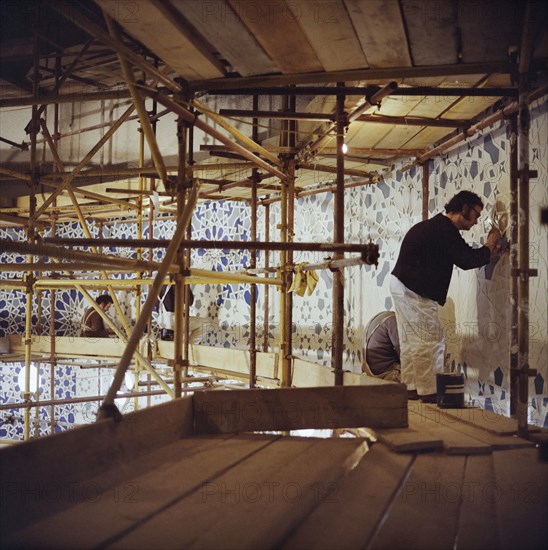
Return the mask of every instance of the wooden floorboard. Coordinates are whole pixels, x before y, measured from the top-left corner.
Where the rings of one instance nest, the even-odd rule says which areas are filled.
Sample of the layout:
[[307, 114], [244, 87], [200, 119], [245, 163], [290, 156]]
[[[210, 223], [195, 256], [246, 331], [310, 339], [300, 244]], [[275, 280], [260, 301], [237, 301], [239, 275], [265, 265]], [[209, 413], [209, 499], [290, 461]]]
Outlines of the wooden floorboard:
[[[493, 412], [482, 409], [471, 407], [467, 407], [459, 409], [453, 409], [447, 408], [443, 410], [444, 415], [464, 423], [501, 435], [513, 435], [517, 433], [517, 420], [497, 414]], [[438, 408], [434, 405], [424, 405], [425, 408], [434, 411]], [[533, 432], [539, 431], [539, 427], [529, 426], [529, 430]]]
[[462, 455], [479, 454], [490, 454], [492, 450], [490, 445], [466, 434], [453, 429], [451, 425], [444, 425], [440, 424], [436, 416], [441, 417], [440, 410], [436, 411], [436, 415], [426, 414], [431, 412], [430, 409], [424, 409], [418, 404], [410, 404], [409, 409], [409, 427], [420, 433], [434, 437], [438, 437], [443, 440], [443, 446], [446, 454], [458, 454]]
[[408, 470], [414, 459], [414, 455], [399, 455], [392, 452], [380, 443], [376, 443], [366, 454], [360, 463], [338, 484], [333, 486], [332, 490], [326, 497], [298, 527], [280, 547], [284, 549], [312, 549], [317, 548], [337, 550], [341, 549], [364, 548], [372, 537], [378, 523], [382, 521], [395, 495], [400, 489]]
[[112, 485], [116, 472], [112, 472], [106, 485], [100, 477], [88, 480], [80, 490], [88, 497], [64, 511], [46, 518], [10, 535], [7, 547], [12, 543], [24, 548], [92, 548], [119, 537], [124, 532], [158, 514], [162, 510], [192, 491], [199, 491], [203, 484], [214, 479], [226, 470], [274, 442], [276, 436], [236, 436], [238, 437], [196, 438], [184, 439], [160, 450], [156, 464], [150, 464], [146, 472], [137, 472], [132, 476], [133, 464], [128, 464], [124, 482]]
[[496, 514], [496, 500], [493, 490], [495, 484], [494, 467], [492, 454], [487, 456], [471, 456], [467, 457], [463, 484], [461, 490], [461, 503], [458, 527], [458, 531], [455, 550], [486, 549], [495, 549], [500, 547]]
[[376, 435], [380, 441], [389, 447], [392, 451], [400, 453], [424, 451], [441, 451], [444, 447], [444, 440], [437, 435], [428, 434], [423, 431], [417, 430], [410, 428], [404, 428], [402, 429], [391, 429], [375, 430]]
[[[534, 444], [510, 434], [516, 421], [476, 409], [447, 410], [415, 402], [407, 404], [402, 418], [409, 419], [409, 428], [375, 429], [379, 440], [368, 452], [365, 438], [320, 439], [261, 434], [193, 435], [190, 401], [181, 400], [126, 416], [121, 423], [106, 422], [0, 452], [2, 501], [0, 548], [242, 548], [345, 548], [447, 550], [544, 548], [548, 537], [548, 463], [541, 462]], [[265, 426], [280, 411], [299, 413], [309, 423], [331, 426], [326, 412], [340, 405], [336, 418], [348, 427], [362, 417], [359, 388], [336, 389], [322, 388], [293, 391], [276, 390], [277, 401], [262, 392], [264, 409], [258, 408], [253, 392], [247, 392], [241, 401], [233, 399], [238, 390], [211, 395], [200, 406], [211, 414], [211, 403], [222, 404], [213, 417], [246, 423], [264, 413]], [[377, 407], [372, 388], [364, 393], [373, 399], [368, 404]]]
[[120, 470], [139, 457], [178, 440], [193, 433], [193, 400], [187, 397], [127, 414], [118, 422], [108, 419], [3, 449], [0, 453], [0, 487], [8, 489], [0, 492], [0, 506], [5, 524], [9, 530], [14, 530], [73, 504], [77, 502], [73, 489], [85, 487], [89, 480]]
[[[484, 428], [485, 422], [489, 422], [489, 427], [496, 417], [489, 416], [490, 420], [474, 424], [468, 421], [462, 421], [458, 416], [466, 416], [467, 420], [473, 419], [476, 415], [480, 419], [477, 409], [463, 410], [457, 413], [458, 409], [441, 409], [436, 406], [423, 404], [417, 401], [409, 401], [408, 406], [409, 428], [375, 430], [378, 438], [395, 452], [411, 452], [439, 450], [444, 449], [447, 454], [488, 454], [495, 450], [529, 447], [535, 446], [532, 442], [513, 435], [504, 435]], [[503, 417], [504, 428], [501, 429], [502, 433], [507, 433], [509, 424], [505, 421], [511, 420]]]
[[316, 507], [324, 491], [340, 480], [361, 458], [366, 449], [366, 443], [360, 440], [343, 439], [333, 440], [283, 438], [240, 463], [148, 521], [111, 546], [115, 548], [274, 548]]
[[452, 549], [456, 540], [458, 515], [460, 506], [460, 488], [462, 484], [466, 457], [462, 456], [450, 456], [440, 453], [418, 454], [407, 477], [395, 499], [384, 522], [380, 522], [376, 533], [368, 548], [375, 549], [406, 549], [435, 550]]
[[[505, 429], [502, 433], [498, 433], [473, 424], [461, 421], [454, 414], [446, 414], [446, 410], [437, 408], [434, 410], [431, 406], [421, 409], [422, 415], [434, 421], [442, 428], [446, 428], [472, 438], [490, 446], [492, 450], [498, 450], [528, 447], [535, 446], [532, 442], [512, 434], [505, 435]], [[415, 413], [410, 403], [409, 410], [409, 415], [411, 416]]]
[[539, 461], [537, 449], [518, 449], [506, 451], [497, 451], [493, 453], [495, 481], [491, 488], [492, 498], [495, 502], [496, 506], [501, 549], [513, 549], [518, 548], [522, 550], [546, 548], [548, 537], [548, 463]]

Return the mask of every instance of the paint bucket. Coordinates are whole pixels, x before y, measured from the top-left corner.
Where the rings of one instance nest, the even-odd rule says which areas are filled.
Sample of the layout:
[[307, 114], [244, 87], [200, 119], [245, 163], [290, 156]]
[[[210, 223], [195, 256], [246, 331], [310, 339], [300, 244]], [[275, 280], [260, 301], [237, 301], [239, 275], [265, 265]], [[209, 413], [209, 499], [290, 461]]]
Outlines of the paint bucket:
[[436, 375], [437, 403], [438, 407], [443, 408], [464, 408], [464, 375], [457, 373], [441, 373]]

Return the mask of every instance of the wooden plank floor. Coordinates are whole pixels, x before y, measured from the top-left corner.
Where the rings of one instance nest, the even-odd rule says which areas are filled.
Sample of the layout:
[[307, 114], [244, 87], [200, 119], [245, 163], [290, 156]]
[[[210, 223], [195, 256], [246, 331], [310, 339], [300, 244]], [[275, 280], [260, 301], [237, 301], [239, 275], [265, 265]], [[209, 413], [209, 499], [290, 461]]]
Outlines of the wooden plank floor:
[[[500, 430], [482, 428], [483, 420], [464, 422], [434, 407], [409, 403], [410, 428], [377, 430], [378, 441], [368, 450], [368, 441], [361, 438], [320, 439], [260, 434], [234, 434], [187, 436], [128, 461], [115, 463], [108, 471], [71, 485], [69, 470], [64, 481], [71, 489], [69, 505], [13, 530], [3, 524], [0, 548], [187, 548], [398, 549], [544, 548], [548, 537], [546, 517], [548, 510], [548, 464], [540, 461], [535, 445], [510, 433], [509, 424]], [[56, 494], [51, 491], [43, 497], [45, 507]]]

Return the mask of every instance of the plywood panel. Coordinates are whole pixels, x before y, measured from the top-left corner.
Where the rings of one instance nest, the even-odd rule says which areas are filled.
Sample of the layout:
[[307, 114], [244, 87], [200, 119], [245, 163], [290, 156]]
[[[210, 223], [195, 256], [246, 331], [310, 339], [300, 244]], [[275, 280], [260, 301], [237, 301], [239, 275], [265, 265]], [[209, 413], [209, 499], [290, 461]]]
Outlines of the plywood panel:
[[342, 0], [291, 0], [287, 5], [315, 52], [325, 71], [330, 71], [363, 68], [367, 68], [367, 61], [363, 53], [361, 46]]
[[345, 141], [351, 146], [355, 147], [372, 148], [381, 140], [390, 133], [391, 129], [389, 125], [366, 122], [359, 122], [351, 125], [348, 132], [347, 137]]
[[402, 10], [408, 34], [411, 53], [414, 65], [438, 65], [458, 63], [457, 12], [457, 2], [402, 2]]
[[348, 386], [305, 388], [294, 388], [237, 390], [225, 392], [199, 392], [194, 395], [195, 417], [195, 425], [197, 433], [216, 433], [289, 430], [317, 428], [369, 427], [376, 428], [403, 427], [407, 425], [407, 398], [404, 384], [388, 384], [377, 386]]
[[254, 0], [229, 0], [230, 5], [266, 52], [282, 73], [321, 71], [323, 68], [307, 39], [302, 32], [299, 23], [292, 15], [284, 0], [278, 0], [268, 3], [259, 3]]
[[99, 0], [100, 6], [112, 17], [130, 34], [140, 41], [183, 77], [189, 80], [216, 78], [223, 75], [222, 71], [195, 47], [191, 40], [181, 33], [172, 19], [163, 14], [152, 2], [135, 2], [131, 3], [115, 2], [108, 0]]
[[500, 99], [497, 97], [486, 97], [471, 96], [460, 99], [444, 114], [443, 118], [452, 119], [470, 119], [486, 110]]
[[388, 134], [384, 136], [376, 143], [375, 147], [382, 148], [402, 149], [408, 147], [407, 144], [413, 140], [420, 132], [420, 127], [414, 126], [393, 126]]
[[412, 66], [408, 48], [406, 35], [398, 0], [344, 0], [366, 58], [370, 67], [374, 68], [381, 67], [405, 67]]
[[247, 28], [241, 22], [231, 6], [223, 1], [211, 2], [205, 2], [201, 0], [172, 0], [172, 4], [179, 10], [198, 31], [202, 35], [215, 47], [240, 75], [245, 76], [273, 73], [278, 70], [256, 41]]
[[[458, 98], [446, 96], [442, 95], [444, 91], [440, 90], [440, 94], [436, 96], [427, 96], [421, 98], [420, 102], [416, 103], [410, 111], [408, 115], [432, 118], [436, 118], [443, 114], [450, 106], [456, 102]], [[441, 118], [445, 118], [442, 115]]]
[[460, 2], [458, 8], [458, 23], [462, 33], [463, 61], [467, 63], [499, 60], [507, 62], [509, 47], [521, 43], [521, 27], [523, 3], [517, 2], [501, 1], [494, 4], [487, 2]]
[[393, 96], [389, 96], [383, 99], [381, 105], [380, 109], [373, 109], [372, 112], [376, 114], [391, 116], [405, 116], [410, 114], [414, 108], [422, 102], [424, 98], [417, 96], [403, 96], [395, 95]]
[[454, 130], [446, 128], [426, 127], [428, 128], [424, 128], [405, 144], [405, 147], [411, 149], [425, 149], [430, 147], [434, 143], [453, 132]]

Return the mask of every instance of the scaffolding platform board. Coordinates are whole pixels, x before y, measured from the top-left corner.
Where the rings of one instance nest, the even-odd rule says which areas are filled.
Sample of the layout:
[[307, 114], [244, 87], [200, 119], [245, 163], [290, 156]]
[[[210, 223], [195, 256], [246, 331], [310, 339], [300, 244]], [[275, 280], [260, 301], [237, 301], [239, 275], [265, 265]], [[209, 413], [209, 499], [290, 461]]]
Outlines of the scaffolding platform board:
[[[541, 548], [547, 540], [548, 465], [540, 460], [535, 445], [512, 434], [503, 435], [484, 428], [481, 410], [448, 411], [414, 402], [406, 403], [405, 386], [395, 385], [389, 393], [386, 386], [270, 390], [212, 391], [174, 401], [130, 414], [117, 423], [107, 420], [0, 451], [2, 518], [0, 545], [4, 548], [385, 548]], [[311, 428], [348, 428], [347, 433], [366, 433], [355, 426], [368, 426], [369, 437], [319, 438], [273, 433], [305, 425]], [[374, 394], [383, 394], [385, 415], [393, 420], [378, 422], [380, 399]], [[243, 433], [259, 426], [265, 433]], [[509, 420], [500, 416], [500, 424], [507, 426]], [[217, 423], [220, 414], [229, 420]], [[455, 418], [466, 413], [466, 421]], [[266, 418], [271, 430], [262, 425]], [[207, 413], [208, 421], [199, 418]]]

